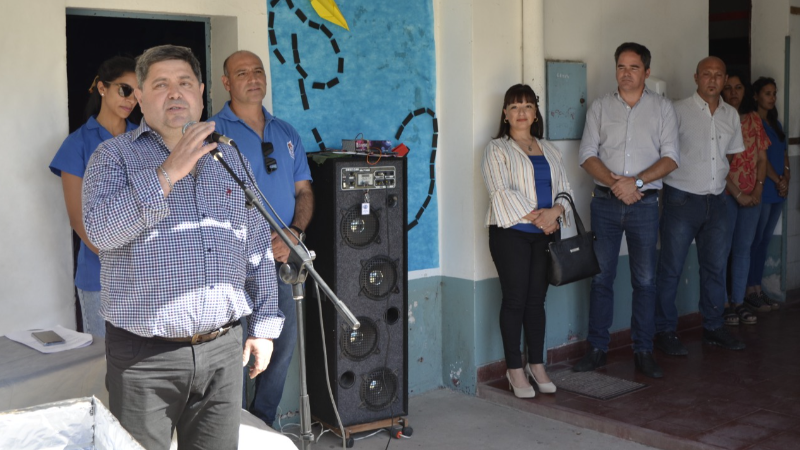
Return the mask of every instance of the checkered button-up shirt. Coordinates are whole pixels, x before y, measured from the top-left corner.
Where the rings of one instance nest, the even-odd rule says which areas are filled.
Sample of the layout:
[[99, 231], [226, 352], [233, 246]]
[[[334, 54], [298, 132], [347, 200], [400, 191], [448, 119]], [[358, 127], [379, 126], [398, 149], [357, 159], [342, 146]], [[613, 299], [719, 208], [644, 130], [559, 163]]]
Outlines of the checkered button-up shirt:
[[[256, 209], [245, 209], [245, 196], [223, 167], [206, 154], [198, 163], [195, 173], [175, 182], [170, 195], [165, 198], [158, 180], [157, 168], [170, 154], [161, 137], [143, 121], [140, 127], [101, 144], [91, 158], [85, 174], [83, 188], [83, 219], [89, 239], [100, 251], [102, 296], [101, 315], [112, 324], [141, 336], [186, 337], [212, 330], [247, 314], [250, 336], [274, 338], [280, 334], [284, 318], [277, 305], [277, 289], [269, 226]], [[219, 145], [224, 157], [240, 178], [245, 179], [249, 166], [243, 167], [233, 148]]]

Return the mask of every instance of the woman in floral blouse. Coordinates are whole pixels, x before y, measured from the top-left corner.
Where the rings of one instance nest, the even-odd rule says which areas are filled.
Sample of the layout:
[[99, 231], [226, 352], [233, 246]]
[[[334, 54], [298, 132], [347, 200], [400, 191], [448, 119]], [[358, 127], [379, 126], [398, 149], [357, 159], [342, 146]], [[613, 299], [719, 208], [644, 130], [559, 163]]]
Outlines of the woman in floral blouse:
[[744, 303], [746, 283], [750, 265], [750, 254], [761, 212], [761, 198], [766, 171], [766, 151], [770, 143], [759, 116], [755, 110], [755, 105], [748, 84], [740, 74], [729, 72], [722, 94], [724, 101], [738, 109], [740, 114], [745, 151], [734, 155], [730, 163], [730, 169], [727, 179], [727, 195], [729, 226], [727, 239], [730, 257], [730, 301], [724, 316], [726, 325], [753, 324], [757, 323], [757, 318]]

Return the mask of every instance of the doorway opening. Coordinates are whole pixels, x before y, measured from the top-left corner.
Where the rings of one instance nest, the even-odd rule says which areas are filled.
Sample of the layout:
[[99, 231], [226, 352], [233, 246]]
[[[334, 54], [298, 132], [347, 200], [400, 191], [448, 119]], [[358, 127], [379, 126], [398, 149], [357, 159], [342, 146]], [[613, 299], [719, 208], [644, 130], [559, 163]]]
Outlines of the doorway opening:
[[[97, 69], [103, 61], [115, 56], [126, 56], [135, 58], [151, 47], [166, 44], [180, 45], [190, 48], [199, 61], [206, 86], [203, 98], [204, 107], [201, 120], [206, 120], [211, 107], [210, 84], [210, 18], [199, 17], [132, 13], [68, 8], [66, 14], [67, 69], [68, 90], [69, 132], [73, 132], [86, 122], [85, 107], [89, 97], [88, 90], [95, 78]], [[74, 231], [72, 235], [73, 253], [73, 266], [76, 270], [80, 239]], [[75, 289], [76, 321], [79, 331], [83, 331], [80, 304]], [[136, 123], [142, 118], [138, 105], [128, 119]]]
[[207, 112], [210, 105], [210, 72], [209, 67], [210, 35], [210, 18], [196, 17], [129, 13], [80, 9], [67, 9], [66, 24], [68, 97], [69, 111], [69, 128], [71, 133], [85, 123], [84, 108], [89, 97], [88, 89], [94, 79], [97, 69], [102, 62], [114, 56], [126, 56], [134, 58], [150, 47], [166, 44], [180, 45], [190, 48], [200, 63], [206, 88], [204, 92], [204, 108], [202, 120], [207, 119]]
[[750, 37], [751, 29], [752, 0], [709, 0], [709, 55], [721, 58], [726, 64], [727, 68], [743, 75], [750, 81], [751, 63], [751, 41]]

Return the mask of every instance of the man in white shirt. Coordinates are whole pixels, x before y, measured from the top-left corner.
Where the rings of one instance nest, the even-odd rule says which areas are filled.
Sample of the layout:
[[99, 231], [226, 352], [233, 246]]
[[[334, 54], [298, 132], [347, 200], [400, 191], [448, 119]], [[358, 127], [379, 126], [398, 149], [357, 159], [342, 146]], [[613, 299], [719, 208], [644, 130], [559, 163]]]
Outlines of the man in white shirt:
[[700, 311], [703, 317], [703, 343], [721, 346], [728, 349], [741, 350], [745, 348], [745, 344], [735, 338], [723, 327], [723, 313], [727, 295], [726, 284], [727, 247], [724, 241], [727, 231], [727, 205], [724, 194], [730, 161], [734, 154], [744, 151], [740, 120], [737, 110], [719, 99], [726, 80], [726, 65], [717, 57], [707, 57], [699, 62], [694, 77], [698, 89], [693, 95], [674, 104], [678, 124], [681, 166], [664, 178], [663, 207], [660, 225], [661, 246], [657, 276], [656, 334], [655, 347], [670, 355], [687, 355], [688, 351], [676, 334], [678, 314], [675, 301], [686, 257], [693, 239], [696, 243], [700, 272]]

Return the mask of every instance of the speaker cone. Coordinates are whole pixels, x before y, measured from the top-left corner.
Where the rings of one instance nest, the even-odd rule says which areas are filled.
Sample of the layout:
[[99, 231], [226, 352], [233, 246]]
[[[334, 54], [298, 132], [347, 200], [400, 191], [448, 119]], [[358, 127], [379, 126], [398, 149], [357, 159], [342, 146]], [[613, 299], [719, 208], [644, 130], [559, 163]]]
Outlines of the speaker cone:
[[379, 235], [379, 219], [373, 208], [368, 215], [361, 215], [361, 205], [356, 205], [344, 212], [340, 225], [340, 234], [347, 245], [354, 248], [362, 248], [367, 246], [374, 242], [380, 242]]
[[398, 278], [397, 268], [396, 263], [386, 256], [376, 256], [363, 263], [360, 275], [360, 281], [361, 291], [365, 293], [369, 298], [377, 300], [383, 299], [395, 290]]
[[360, 315], [358, 319], [361, 325], [359, 329], [353, 330], [350, 326], [344, 325], [341, 333], [340, 344], [341, 351], [345, 357], [355, 361], [361, 361], [376, 351], [378, 341], [377, 328], [375, 322], [368, 318]]
[[361, 399], [366, 408], [375, 411], [384, 409], [392, 403], [397, 397], [398, 378], [389, 368], [381, 368], [372, 371], [367, 375], [363, 377], [360, 392]]

